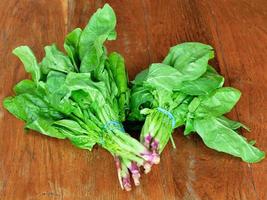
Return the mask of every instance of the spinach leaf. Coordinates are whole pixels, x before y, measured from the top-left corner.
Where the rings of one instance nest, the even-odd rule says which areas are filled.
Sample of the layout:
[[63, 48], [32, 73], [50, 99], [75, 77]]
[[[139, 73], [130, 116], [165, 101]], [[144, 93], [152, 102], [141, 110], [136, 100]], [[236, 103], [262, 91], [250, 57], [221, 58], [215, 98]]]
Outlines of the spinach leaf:
[[[103, 106], [106, 102], [105, 100], [108, 96], [108, 94], [104, 83], [102, 82], [93, 82], [90, 77], [91, 77], [90, 73], [69, 73], [66, 78], [65, 84], [68, 89], [72, 92], [72, 98], [73, 97], [74, 97], [76, 101], [83, 104], [84, 105], [88, 105], [88, 106], [95, 102], [97, 102], [99, 106]], [[74, 91], [78, 91], [75, 93], [73, 93]], [[82, 97], [84, 98], [79, 98]]]
[[71, 131], [75, 135], [85, 134], [86, 135], [88, 131], [80, 126], [80, 124], [76, 121], [71, 120], [67, 119], [63, 119], [61, 120], [56, 121], [52, 124], [54, 125], [58, 125], [57, 126], [63, 127]]
[[183, 43], [175, 46], [171, 48], [169, 53], [165, 59], [164, 58], [163, 63], [172, 66], [177, 69], [180, 73], [182, 73], [184, 79], [189, 80], [194, 80], [198, 78], [203, 74], [204, 74], [207, 69], [208, 63], [208, 61], [214, 57], [213, 49], [211, 46], [195, 42], [186, 42], [188, 43]]
[[80, 64], [79, 56], [78, 52], [79, 42], [82, 31], [80, 28], [76, 28], [66, 36], [64, 43], [64, 48], [67, 53], [67, 54], [71, 60], [73, 65], [74, 66], [76, 71], [78, 71], [78, 67]]
[[148, 68], [141, 71], [141, 72], [137, 74], [135, 78], [132, 82], [132, 83], [136, 85], [141, 84], [145, 81], [146, 81], [148, 73], [149, 73], [149, 69]]
[[115, 35], [116, 16], [112, 8], [107, 4], [106, 3], [102, 9], [98, 9], [96, 13], [94, 13], [86, 27], [84, 29], [80, 37], [79, 48], [79, 55], [81, 60], [83, 60], [84, 56], [89, 53], [93, 51], [95, 55], [99, 58], [103, 53], [103, 44], [105, 40], [113, 40], [116, 38]]
[[182, 82], [182, 75], [179, 71], [172, 67], [164, 64], [158, 63], [157, 64], [153, 64], [149, 67], [149, 71], [146, 78], [146, 82], [150, 85], [156, 88], [158, 88], [166, 90], [171, 91], [176, 88], [180, 86]]
[[209, 147], [218, 151], [227, 153], [241, 158], [243, 161], [251, 163], [257, 162], [261, 160], [265, 157], [265, 153], [261, 151], [249, 143], [241, 136], [231, 129], [223, 124], [218, 120], [214, 117], [208, 117], [208, 118], [196, 120], [194, 122], [194, 126], [197, 132], [200, 136], [205, 144]]
[[[61, 134], [65, 135], [71, 142], [72, 144], [78, 148], [83, 149], [85, 149], [91, 151], [94, 146], [97, 142], [97, 139], [93, 137], [89, 137], [86, 135], [81, 135], [75, 134], [75, 132], [69, 130], [63, 129], [65, 128], [60, 128], [59, 130]], [[96, 133], [92, 133], [91, 131], [91, 135], [93, 135]]]
[[[120, 54], [114, 52], [110, 54], [108, 59], [109, 61], [109, 65], [107, 65], [108, 69], [112, 72], [112, 76], [114, 79], [116, 86], [116, 87], [118, 90], [118, 94], [116, 94], [116, 97], [118, 101], [118, 104], [120, 112], [119, 111], [120, 120], [123, 121], [125, 120], [125, 109], [126, 111], [129, 107], [129, 94], [128, 81], [128, 77], [125, 66], [124, 59]], [[115, 92], [113, 91], [112, 91], [113, 93]]]
[[219, 75], [214, 73], [207, 70], [202, 76], [197, 79], [189, 81], [184, 81], [179, 89], [179, 91], [180, 91], [189, 95], [197, 96], [202, 95], [206, 95], [213, 91], [214, 90], [223, 86], [224, 80], [224, 78], [223, 77]]
[[31, 80], [26, 79], [24, 80], [23, 80], [16, 84], [13, 89], [16, 94], [17, 95], [25, 93], [31, 93], [35, 91], [36, 89], [36, 84]]
[[195, 111], [195, 117], [200, 118], [208, 116], [219, 116], [229, 112], [232, 109], [239, 99], [241, 95], [240, 91], [236, 89], [229, 87], [224, 87], [216, 90], [210, 94], [206, 96], [202, 96], [201, 101], [199, 105]]
[[225, 126], [226, 126], [231, 129], [234, 130], [241, 128], [243, 128], [247, 130], [247, 131], [251, 131], [250, 130], [248, 127], [241, 123], [236, 121], [231, 120], [224, 116], [220, 116], [216, 118], [216, 120], [223, 124]]
[[48, 118], [39, 117], [33, 121], [30, 122], [26, 124], [25, 128], [34, 130], [48, 136], [60, 139], [65, 139], [66, 137], [65, 135], [60, 132], [54, 127], [52, 126], [54, 122], [54, 121]]
[[73, 66], [71, 61], [69, 57], [67, 56], [62, 52], [58, 50], [55, 44], [53, 44], [53, 45], [45, 47], [45, 51], [46, 55], [43, 59], [41, 63], [41, 69], [44, 74], [48, 74], [49, 72], [49, 71], [53, 70], [65, 73], [71, 72], [75, 70], [74, 66]]
[[105, 60], [106, 59], [104, 55], [102, 54], [98, 54], [96, 50], [94, 48], [89, 51], [91, 52], [86, 52], [81, 62], [80, 69], [81, 72], [86, 73], [92, 72], [100, 68], [103, 68], [103, 63]]
[[130, 109], [131, 113], [130, 113], [128, 118], [131, 120], [136, 120], [141, 121], [145, 119], [144, 115], [141, 115], [140, 110], [145, 107], [149, 108], [152, 106], [154, 99], [153, 95], [150, 92], [149, 88], [146, 87], [134, 86], [131, 91], [130, 105]]
[[21, 46], [19, 47], [18, 47], [13, 50], [13, 54], [19, 57], [19, 58], [22, 62], [24, 65], [25, 71], [31, 74], [33, 81], [35, 81], [37, 83], [40, 79], [41, 75], [40, 68], [34, 55], [30, 48], [27, 46]]

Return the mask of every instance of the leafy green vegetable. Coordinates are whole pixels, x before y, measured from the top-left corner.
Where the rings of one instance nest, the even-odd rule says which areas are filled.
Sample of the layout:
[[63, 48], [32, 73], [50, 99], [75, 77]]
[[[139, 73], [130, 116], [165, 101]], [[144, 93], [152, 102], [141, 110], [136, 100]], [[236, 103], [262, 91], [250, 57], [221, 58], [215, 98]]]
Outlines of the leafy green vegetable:
[[[251, 163], [258, 162], [265, 157], [265, 153], [253, 146], [255, 141], [249, 141], [244, 137], [236, 132], [239, 128], [249, 129], [242, 123], [228, 119], [223, 115], [231, 111], [238, 101], [241, 95], [239, 90], [229, 87], [223, 87], [224, 79], [208, 62], [214, 57], [214, 52], [211, 46], [195, 42], [190, 42], [177, 45], [171, 48], [163, 63], [156, 63], [152, 64], [137, 75], [130, 91], [128, 76], [123, 56], [115, 52], [108, 53], [104, 43], [108, 40], [115, 40], [117, 36], [115, 28], [116, 24], [116, 16], [113, 9], [106, 3], [103, 8], [97, 10], [93, 15], [84, 29], [76, 28], [65, 37], [64, 44], [65, 52], [60, 51], [55, 44], [45, 47], [45, 56], [39, 64], [30, 48], [26, 46], [18, 47], [12, 51], [21, 61], [24, 65], [25, 71], [31, 74], [31, 79], [22, 80], [14, 86], [14, 96], [6, 97], [3, 102], [4, 107], [12, 114], [25, 122], [25, 128], [37, 131], [44, 135], [60, 139], [68, 139], [74, 146], [91, 151], [96, 144], [109, 151], [114, 158], [120, 184], [122, 189], [131, 190], [131, 177], [136, 185], [140, 185], [140, 166], [144, 168], [147, 174], [151, 169], [152, 165], [160, 162], [160, 154], [170, 140], [175, 149], [175, 144], [172, 138], [173, 129], [185, 125], [184, 135], [195, 133], [199, 135], [208, 147], [240, 158], [244, 161]], [[122, 124], [126, 117], [130, 120], [144, 121], [140, 137], [140, 142], [126, 133]]]
[[180, 88], [178, 90], [186, 94], [196, 96], [202, 95], [206, 95], [218, 88], [222, 87], [222, 86], [224, 82], [224, 78], [221, 76], [217, 74], [215, 74], [209, 71], [206, 71], [202, 76], [195, 80], [189, 81], [184, 81]]
[[219, 116], [221, 117], [217, 117], [216, 120], [223, 124], [225, 126], [233, 130], [240, 129], [238, 128], [243, 128], [247, 130], [248, 131], [250, 131], [248, 127], [241, 123], [236, 121], [231, 120], [223, 116]]
[[67, 53], [67, 54], [71, 60], [73, 65], [74, 66], [76, 71], [80, 71], [78, 69], [79, 63], [80, 65], [78, 50], [80, 38], [82, 31], [80, 28], [76, 28], [66, 36], [64, 44], [64, 48]]
[[185, 125], [184, 135], [188, 135], [196, 132], [202, 139], [207, 146], [213, 149], [236, 156], [247, 162], [257, 162], [263, 159], [266, 154], [253, 146], [253, 141], [249, 142], [242, 136], [238, 134], [235, 130], [242, 127], [248, 130], [248, 128], [239, 122], [233, 121], [223, 116], [225, 114], [231, 111], [240, 98], [241, 94], [239, 90], [229, 87], [223, 87], [224, 80], [208, 62], [214, 55], [212, 47], [204, 44], [191, 42], [180, 44], [171, 48], [169, 53], [164, 60], [162, 64], [153, 64], [147, 69], [139, 73], [133, 82], [130, 104], [131, 111], [128, 117], [129, 120], [137, 120], [141, 121], [145, 119], [140, 138], [141, 142], [152, 151], [161, 153], [170, 139], [174, 148], [175, 146], [171, 135], [174, 128]]
[[242, 158], [243, 161], [251, 163], [258, 162], [264, 158], [265, 154], [261, 151], [252, 145], [247, 142], [244, 138], [228, 127], [222, 124], [220, 121], [213, 117], [193, 121], [197, 132], [203, 140], [205, 144], [209, 147], [218, 151], [228, 153], [235, 156]]
[[115, 25], [116, 25], [116, 17], [112, 8], [107, 3], [103, 8], [98, 10], [92, 17], [84, 30], [77, 28], [67, 35], [65, 39], [64, 46], [66, 53], [61, 52], [55, 45], [45, 46], [45, 56], [39, 65], [37, 61], [29, 47], [25, 46], [19, 47], [14, 50], [14, 54], [18, 56], [24, 64], [25, 70], [32, 75], [32, 80], [23, 80], [14, 87], [15, 96], [6, 98], [3, 103], [5, 108], [11, 113], [21, 120], [25, 121], [25, 128], [34, 130], [51, 137], [70, 140], [72, 144], [79, 148], [90, 150], [97, 144], [104, 148], [114, 156], [119, 180], [123, 189], [130, 190], [131, 186], [130, 175], [133, 179], [135, 184], [139, 185], [140, 172], [139, 167], [144, 166], [148, 163], [156, 164], [159, 163], [159, 154], [149, 151], [145, 146], [125, 132], [122, 125], [129, 108], [129, 97], [128, 78], [123, 57], [119, 54], [114, 52], [109, 55], [104, 45], [105, 40], [112, 40], [116, 39]]
[[14, 54], [19, 57], [19, 58], [24, 65], [25, 67], [25, 71], [31, 74], [32, 75], [32, 79], [36, 82], [38, 82], [40, 78], [40, 69], [38, 65], [37, 61], [33, 53], [29, 47], [27, 46], [22, 46], [18, 47], [13, 50], [13, 54]]
[[194, 80], [198, 78], [203, 74], [204, 74], [207, 69], [208, 63], [208, 61], [214, 57], [214, 55], [213, 50], [211, 46], [199, 43], [193, 42], [187, 42], [189, 43], [185, 43], [177, 45], [171, 48], [169, 53], [167, 57], [164, 59], [163, 63], [172, 66], [178, 70], [179, 72], [183, 74], [184, 79], [190, 80]]
[[146, 82], [150, 85], [157, 88], [160, 88], [168, 90], [172, 90], [181, 84], [182, 80], [181, 78], [179, 79], [182, 75], [179, 71], [172, 67], [167, 65], [161, 64], [152, 64], [149, 69], [149, 71], [146, 78]]
[[199, 105], [195, 111], [195, 115], [197, 118], [207, 116], [207, 115], [218, 116], [228, 113], [232, 109], [239, 99], [241, 95], [240, 91], [236, 89], [228, 87], [224, 87], [216, 90], [207, 96], [202, 97], [202, 98]]
[[92, 51], [96, 51], [97, 55], [102, 55], [103, 51], [103, 44], [108, 38], [108, 40], [112, 40], [116, 39], [115, 35], [116, 17], [114, 12], [112, 8], [107, 4], [106, 3], [102, 9], [98, 9], [96, 13], [95, 12], [89, 21], [89, 22], [82, 32], [80, 38], [79, 47], [79, 51], [80, 59], [82, 60], [85, 55], [89, 52]]
[[119, 54], [114, 52], [109, 55], [109, 65], [107, 65], [112, 73], [113, 75], [114, 80], [118, 89], [118, 95], [117, 93], [118, 98], [118, 102], [119, 110], [124, 112], [119, 112], [120, 120], [120, 121], [124, 121], [125, 119], [125, 110], [128, 110], [129, 108], [129, 99], [130, 91], [128, 87], [128, 75], [126, 71], [124, 60], [124, 58]]
[[41, 63], [41, 69], [43, 74], [48, 74], [49, 72], [49, 71], [53, 70], [66, 73], [70, 72], [75, 70], [74, 66], [73, 66], [70, 58], [63, 53], [57, 49], [56, 45], [53, 44], [53, 45], [45, 47], [45, 51], [46, 55], [43, 59]]

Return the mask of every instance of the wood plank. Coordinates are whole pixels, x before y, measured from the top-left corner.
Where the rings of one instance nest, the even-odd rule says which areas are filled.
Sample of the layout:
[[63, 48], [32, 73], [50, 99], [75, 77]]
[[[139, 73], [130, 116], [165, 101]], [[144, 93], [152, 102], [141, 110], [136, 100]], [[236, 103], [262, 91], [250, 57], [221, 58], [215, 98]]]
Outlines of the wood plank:
[[[242, 97], [235, 111], [236, 118], [251, 127], [251, 133], [244, 132], [243, 134], [250, 139], [256, 139], [258, 147], [266, 152], [267, 150], [267, 138], [266, 134], [267, 126], [267, 108], [265, 104], [267, 98], [266, 75], [266, 60], [267, 46], [264, 42], [267, 38], [267, 23], [266, 25], [267, 16], [266, 11], [267, 5], [267, 1], [247, 1], [227, 1], [223, 4], [217, 5], [210, 1], [206, 4], [202, 4], [203, 13], [208, 14], [209, 24], [212, 30], [218, 51], [217, 52], [220, 65], [223, 69], [223, 73], [227, 76], [227, 80], [228, 84], [238, 88], [242, 91]], [[249, 177], [251, 177], [251, 184], [248, 185], [256, 195], [254, 199], [267, 199], [266, 189], [267, 191], [267, 179], [266, 175], [267, 169], [267, 162], [265, 160], [260, 163], [252, 165], [248, 164]], [[252, 199], [241, 193], [242, 198]], [[211, 10], [213, 12], [207, 12], [207, 9]]]
[[[254, 165], [249, 165], [227, 155], [206, 148], [198, 137], [184, 138], [180, 129], [174, 137], [178, 149], [173, 150], [169, 144], [162, 155], [161, 164], [154, 167], [151, 173], [142, 177], [141, 185], [129, 193], [121, 191], [118, 184], [113, 160], [109, 153], [97, 147], [92, 153], [73, 147], [69, 142], [49, 138], [33, 132], [23, 135], [23, 123], [6, 112], [0, 104], [0, 199], [82, 199], [197, 199], [267, 199], [266, 193], [267, 187], [267, 161]], [[266, 43], [267, 36], [266, 11], [267, 3], [263, 0], [247, 1], [243, 0], [237, 1], [232, 0], [216, 2], [211, 0], [199, 1], [165, 1], [161, 0], [153, 1], [107, 1], [114, 9], [117, 15], [118, 24], [117, 28], [118, 40], [107, 43], [109, 51], [117, 51], [125, 56], [130, 78], [153, 62], [160, 62], [166, 54], [170, 46], [187, 41], [197, 41], [211, 44], [216, 50], [216, 58], [213, 63], [226, 78], [226, 84], [242, 89], [243, 96], [237, 107], [229, 116], [247, 124], [252, 128], [252, 133], [242, 133], [247, 137], [256, 139], [260, 148], [267, 151], [266, 96]], [[70, 0], [62, 0], [48, 1], [43, 0], [29, 1], [1, 0], [0, 5], [0, 11], [2, 15], [0, 22], [2, 29], [0, 36], [0, 57], [1, 61], [0, 76], [0, 102], [6, 96], [12, 94], [11, 89], [14, 84], [26, 76], [21, 64], [11, 53], [13, 48], [22, 44], [26, 44], [32, 47], [39, 59], [43, 54], [42, 46], [55, 42], [62, 47], [64, 35], [75, 27], [84, 27], [92, 13], [104, 4], [104, 1]]]
[[[65, 150], [71, 148], [69, 144], [62, 141], [52, 139], [30, 131], [28, 135], [23, 134], [23, 123], [3, 110], [1, 102], [1, 112], [0, 127], [1, 127], [0, 138], [0, 199], [57, 199], [62, 196], [65, 189], [61, 186], [61, 180], [65, 174], [60, 172], [71, 173], [74, 161], [81, 158], [83, 152], [79, 151], [71, 153]], [[27, 76], [19, 60], [11, 54], [12, 49], [20, 45], [27, 44], [32, 48], [39, 59], [43, 54], [43, 47], [53, 42], [62, 45], [65, 32], [63, 8], [62, 2], [58, 0], [48, 2], [43, 0], [33, 1], [24, 0], [16, 1], [2, 0], [0, 3], [0, 10], [1, 14], [0, 23], [2, 29], [0, 37], [1, 76], [0, 85], [0, 102], [6, 96], [12, 93], [12, 86], [20, 80]]]

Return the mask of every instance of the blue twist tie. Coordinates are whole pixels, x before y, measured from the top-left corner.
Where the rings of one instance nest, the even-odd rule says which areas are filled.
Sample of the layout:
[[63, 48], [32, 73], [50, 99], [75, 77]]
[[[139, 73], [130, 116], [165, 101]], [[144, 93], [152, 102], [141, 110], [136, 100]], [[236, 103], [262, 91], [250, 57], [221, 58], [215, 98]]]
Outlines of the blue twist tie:
[[160, 107], [158, 107], [157, 110], [168, 116], [172, 121], [172, 129], [176, 128], [175, 127], [176, 122], [175, 118], [172, 114], [172, 113]]
[[[157, 110], [168, 116], [172, 121], [172, 129], [176, 128], [175, 127], [176, 122], [175, 118], [172, 114], [172, 113], [160, 107], [158, 107]], [[175, 143], [173, 139], [172, 135], [170, 135], [170, 139], [173, 147], [175, 150], [176, 146]]]
[[[116, 127], [120, 130], [125, 133], [125, 131], [122, 124], [121, 123], [117, 121], [112, 121], [112, 120], [108, 122], [103, 126], [103, 129], [108, 130], [113, 130], [113, 128], [115, 127]], [[101, 134], [100, 140], [100, 144], [103, 146], [104, 145], [103, 134]], [[112, 126], [110, 125], [115, 126], [112, 128], [109, 127]]]
[[120, 122], [111, 120], [112, 121], [107, 122], [103, 127], [103, 129], [113, 130], [113, 128], [110, 128], [111, 125], [116, 127], [123, 132], [125, 132], [125, 131], [121, 123]]

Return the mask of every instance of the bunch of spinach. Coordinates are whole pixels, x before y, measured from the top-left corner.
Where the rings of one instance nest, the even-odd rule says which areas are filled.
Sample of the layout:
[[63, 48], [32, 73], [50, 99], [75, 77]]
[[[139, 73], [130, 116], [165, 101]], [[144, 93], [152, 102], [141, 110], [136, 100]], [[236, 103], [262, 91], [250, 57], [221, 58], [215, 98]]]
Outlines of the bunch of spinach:
[[229, 87], [223, 87], [224, 82], [224, 78], [216, 72], [217, 71], [207, 62], [215, 56], [211, 46], [199, 43], [189, 42], [172, 47], [163, 62], [152, 64], [149, 68], [144, 70], [138, 74], [133, 82], [133, 86], [131, 92], [129, 120], [145, 120], [141, 133], [140, 140], [144, 145], [152, 151], [160, 154], [170, 139], [175, 148], [175, 145], [172, 139], [172, 133], [174, 128], [184, 125], [185, 127], [184, 135], [196, 133], [200, 136], [205, 144], [209, 147], [218, 151], [227, 153], [241, 158], [243, 161], [251, 163], [260, 161], [264, 158], [265, 154], [254, 146], [253, 142], [248, 142], [245, 138], [237, 133], [235, 130], [241, 127], [248, 129], [244, 125], [238, 122], [230, 120], [223, 115], [229, 112], [235, 105], [239, 99], [241, 94], [237, 89]]
[[115, 52], [108, 54], [104, 44], [105, 40], [114, 40], [116, 36], [115, 28], [116, 24], [116, 17], [112, 8], [107, 4], [101, 9], [100, 9], [92, 16], [87, 25], [83, 30], [78, 28], [69, 33], [65, 38], [64, 47], [66, 54], [62, 52], [55, 45], [45, 46], [45, 56], [39, 64], [30, 48], [26, 46], [17, 47], [13, 52], [22, 62], [26, 71], [31, 74], [31, 79], [24, 79], [14, 86], [15, 96], [7, 97], [4, 101], [4, 107], [11, 113], [26, 123], [25, 128], [34, 130], [48, 136], [60, 139], [69, 139], [77, 148], [86, 149], [91, 151], [95, 144], [98, 144], [107, 150], [114, 156], [118, 173], [118, 177], [122, 188], [129, 190], [131, 189], [130, 172], [137, 186], [140, 178], [139, 167], [148, 162], [159, 163], [159, 155], [151, 152], [137, 140], [133, 138], [128, 134], [124, 132], [121, 122], [125, 120], [125, 113], [129, 107], [129, 95], [128, 80], [123, 57], [119, 54]]

